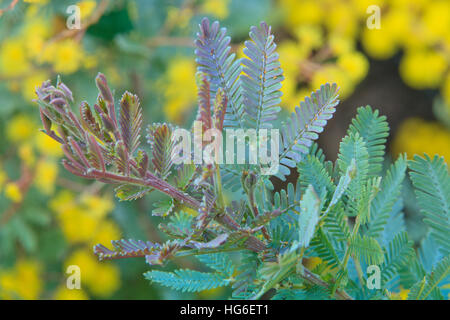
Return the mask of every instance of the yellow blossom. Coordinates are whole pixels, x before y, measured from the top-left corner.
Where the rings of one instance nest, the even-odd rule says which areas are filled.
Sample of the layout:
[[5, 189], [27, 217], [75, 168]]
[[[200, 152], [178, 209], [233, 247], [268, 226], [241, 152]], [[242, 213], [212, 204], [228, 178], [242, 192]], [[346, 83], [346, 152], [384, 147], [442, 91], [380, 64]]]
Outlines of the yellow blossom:
[[73, 209], [76, 205], [75, 201], [75, 197], [73, 193], [67, 190], [63, 190], [57, 193], [57, 195], [53, 197], [49, 204], [50, 209], [51, 209], [57, 213], [61, 213], [65, 211]]
[[381, 29], [374, 29], [364, 28], [361, 41], [366, 53], [370, 56], [376, 59], [386, 59], [392, 57], [396, 52], [398, 48], [398, 45], [395, 37], [387, 27], [381, 27]]
[[278, 51], [280, 57], [280, 61], [281, 67], [285, 74], [285, 78], [294, 78], [298, 75], [299, 71], [299, 62], [307, 57], [309, 50], [293, 41], [285, 41], [279, 44]]
[[321, 22], [323, 15], [324, 11], [321, 6], [320, 1], [312, 0], [301, 1], [295, 0], [281, 0], [280, 3], [284, 11], [287, 20], [287, 24], [291, 27], [295, 27], [300, 24], [317, 24]]
[[401, 288], [399, 292], [393, 292], [390, 297], [391, 300], [407, 300], [410, 290], [402, 288]]
[[65, 285], [61, 285], [61, 286], [57, 288], [54, 294], [53, 298], [56, 300], [86, 300], [89, 298], [88, 297], [85, 292], [81, 289], [68, 289]]
[[435, 51], [430, 50], [426, 51], [415, 51], [407, 52], [400, 62], [400, 74], [403, 80], [410, 86], [417, 89], [423, 89], [436, 88], [441, 84], [444, 73], [447, 67], [447, 62], [443, 55]]
[[119, 239], [121, 238], [121, 234], [120, 230], [117, 225], [113, 222], [109, 220], [105, 220], [107, 221], [102, 221], [94, 235], [91, 244], [93, 246], [97, 244], [102, 244], [106, 245], [110, 243], [112, 239], [113, 240]]
[[337, 61], [337, 65], [347, 72], [351, 79], [358, 82], [364, 78], [367, 74], [369, 67], [369, 63], [367, 59], [364, 55], [356, 51], [346, 53], [339, 56]]
[[200, 11], [205, 14], [210, 14], [214, 16], [219, 19], [225, 19], [229, 14], [228, 5], [229, 7], [230, 0], [207, 0], [205, 1], [204, 1], [200, 8]]
[[80, 43], [72, 39], [66, 39], [59, 42], [53, 42], [46, 46], [43, 51], [42, 58], [44, 62], [48, 62], [52, 64], [55, 72], [69, 74], [74, 72], [79, 69], [82, 63], [84, 56], [83, 48], [81, 47]]
[[120, 274], [118, 269], [114, 265], [105, 263], [98, 264], [95, 270], [95, 277], [91, 278], [90, 282], [88, 284], [90, 291], [95, 295], [100, 297], [105, 298], [109, 296], [117, 290], [120, 286]]
[[97, 219], [103, 218], [108, 213], [114, 208], [114, 204], [111, 198], [107, 197], [101, 197], [96, 195], [86, 194], [80, 198], [80, 203], [86, 207], [86, 211], [91, 215]]
[[68, 267], [72, 265], [78, 266], [80, 269], [80, 278], [82, 285], [87, 285], [94, 281], [94, 278], [98, 276], [96, 273], [99, 263], [97, 259], [90, 248], [81, 248], [76, 250], [65, 260], [64, 265], [64, 270], [67, 270]]
[[31, 143], [27, 142], [25, 142], [20, 145], [18, 149], [18, 153], [19, 157], [23, 163], [24, 163], [29, 167], [33, 166], [35, 162], [35, 156]]
[[17, 203], [22, 201], [22, 193], [19, 187], [16, 183], [10, 182], [5, 185], [5, 196], [13, 202]]
[[63, 154], [61, 147], [61, 144], [56, 141], [47, 135], [43, 133], [37, 133], [35, 141], [35, 145], [38, 151], [42, 154], [53, 157], [58, 158], [62, 156]]
[[36, 171], [36, 175], [34, 181], [40, 192], [47, 195], [52, 194], [54, 190], [55, 186], [55, 182], [58, 172], [58, 168], [57, 164], [53, 161], [49, 160], [42, 160], [37, 164]]
[[354, 83], [346, 72], [340, 68], [334, 65], [326, 65], [314, 73], [311, 85], [315, 90], [319, 89], [321, 85], [328, 82], [331, 83], [335, 82], [339, 85], [340, 89], [340, 96], [343, 100], [350, 95], [353, 91], [354, 87]]
[[4, 40], [0, 48], [0, 73], [6, 76], [18, 76], [22, 75], [26, 73], [30, 67], [30, 64], [26, 56], [25, 46], [23, 40], [19, 38], [15, 39], [10, 39]]
[[105, 263], [99, 263], [89, 247], [85, 249], [77, 249], [65, 262], [65, 269], [70, 265], [76, 265], [80, 268], [81, 274], [81, 280], [82, 284], [87, 286], [90, 292], [97, 296], [104, 298], [109, 296], [119, 288], [120, 284], [120, 274], [118, 268], [112, 265]]
[[46, 72], [42, 71], [37, 71], [39, 72], [36, 72], [26, 76], [21, 83], [22, 87], [22, 94], [27, 101], [31, 103], [32, 99], [36, 99], [36, 95], [35, 91], [37, 86], [40, 86], [43, 82], [49, 78], [49, 76]]
[[77, 5], [80, 9], [80, 15], [82, 20], [83, 20], [89, 17], [93, 12], [96, 6], [96, 1], [90, 0], [85, 0], [77, 3]]
[[440, 40], [448, 34], [450, 30], [450, 2], [447, 0], [443, 0], [439, 1], [432, 1], [426, 6], [425, 11], [423, 17], [423, 21], [428, 33], [430, 39], [435, 40]]
[[90, 241], [100, 222], [87, 212], [86, 213], [85, 208], [77, 206], [76, 206], [76, 207], [63, 211], [58, 216], [64, 236], [65, 236], [69, 243], [82, 243]]
[[168, 119], [175, 122], [180, 122], [189, 109], [193, 106], [196, 100], [196, 88], [194, 80], [195, 78], [195, 65], [191, 58], [178, 58], [170, 63], [164, 80], [162, 86], [164, 89], [164, 95], [166, 100], [166, 104], [164, 108], [164, 111]]
[[0, 297], [7, 299], [16, 299], [18, 298], [28, 300], [34, 300], [38, 298], [42, 290], [42, 280], [41, 272], [42, 268], [40, 264], [34, 261], [28, 260], [19, 260], [13, 269], [0, 273], [0, 288], [3, 288], [0, 292]]
[[[334, 2], [332, 8], [329, 10], [327, 10], [328, 15], [326, 17], [324, 21], [327, 28], [330, 32], [336, 32], [345, 36], [350, 37], [355, 36], [357, 30], [357, 26], [358, 20], [353, 6], [346, 2]], [[332, 4], [328, 4], [329, 7]]]
[[9, 140], [13, 142], [21, 142], [29, 140], [32, 136], [36, 134], [37, 128], [34, 122], [27, 116], [20, 114], [11, 119], [7, 125], [6, 129], [6, 133]]
[[352, 38], [343, 36], [336, 33], [329, 35], [328, 42], [330, 47], [334, 54], [339, 55], [346, 53], [347, 53], [353, 50], [355, 45], [353, 40]]
[[295, 35], [296, 35], [301, 46], [305, 46], [311, 49], [316, 49], [322, 46], [323, 44], [323, 36], [322, 31], [320, 27], [316, 25], [303, 25], [298, 27], [295, 31]]
[[23, 27], [22, 32], [23, 38], [25, 43], [26, 53], [30, 59], [35, 59], [39, 57], [43, 48], [46, 38], [48, 38], [50, 34], [50, 29], [48, 24], [45, 19], [42, 19], [42, 17], [33, 17], [26, 21]]
[[435, 122], [429, 122], [419, 118], [410, 118], [401, 124], [392, 145], [392, 153], [395, 155], [406, 152], [409, 159], [415, 154], [421, 155], [425, 153], [432, 157], [436, 154], [443, 156], [446, 160], [448, 162], [450, 158], [450, 131], [439, 123]]

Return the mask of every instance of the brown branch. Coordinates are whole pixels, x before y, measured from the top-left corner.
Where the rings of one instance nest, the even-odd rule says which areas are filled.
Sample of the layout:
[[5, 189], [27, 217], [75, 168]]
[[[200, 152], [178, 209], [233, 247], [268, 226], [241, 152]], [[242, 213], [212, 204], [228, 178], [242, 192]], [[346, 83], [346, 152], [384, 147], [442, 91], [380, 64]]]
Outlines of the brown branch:
[[88, 20], [83, 23], [80, 29], [75, 29], [65, 30], [57, 34], [46, 43], [45, 46], [51, 43], [62, 40], [68, 38], [74, 38], [79, 41], [80, 41], [86, 30], [92, 25], [98, 22], [106, 10], [109, 4], [109, 0], [102, 0], [94, 12], [89, 18]]
[[5, 8], [4, 9], [0, 9], [0, 17], [6, 12], [11, 10], [14, 9], [14, 8], [18, 2], [18, 0], [12, 0], [9, 5]]

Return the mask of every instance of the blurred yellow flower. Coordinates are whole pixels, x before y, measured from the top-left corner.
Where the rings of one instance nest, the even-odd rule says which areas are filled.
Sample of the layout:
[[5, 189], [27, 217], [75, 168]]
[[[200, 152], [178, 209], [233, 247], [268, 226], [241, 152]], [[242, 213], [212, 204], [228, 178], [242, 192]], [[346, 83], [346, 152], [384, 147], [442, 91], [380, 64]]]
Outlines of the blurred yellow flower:
[[190, 58], [177, 58], [170, 63], [161, 87], [164, 91], [166, 102], [164, 109], [165, 114], [170, 121], [179, 122], [181, 121], [186, 113], [194, 104], [196, 100], [196, 88], [194, 78], [195, 80], [195, 62]]
[[22, 75], [27, 72], [31, 65], [26, 56], [25, 49], [25, 44], [22, 39], [10, 39], [4, 40], [0, 48], [0, 73], [8, 77], [13, 77]]
[[428, 32], [430, 39], [440, 41], [444, 37], [450, 32], [450, 2], [447, 0], [443, 0], [439, 1], [432, 1], [425, 7], [425, 11], [423, 15], [423, 21], [426, 28]]
[[55, 188], [55, 181], [58, 174], [58, 165], [52, 160], [42, 160], [38, 162], [36, 169], [36, 173], [35, 177], [34, 182], [40, 192], [46, 195], [49, 195], [53, 193]]
[[104, 221], [102, 221], [102, 222], [97, 229], [95, 233], [91, 242], [91, 246], [93, 246], [97, 244], [102, 244], [106, 245], [110, 243], [112, 239], [113, 240], [116, 240], [121, 238], [121, 234], [120, 230], [117, 225], [113, 222], [108, 220]]
[[24, 77], [23, 81], [21, 81], [22, 87], [22, 94], [27, 101], [31, 103], [32, 100], [36, 98], [36, 92], [35, 94], [36, 87], [41, 85], [45, 80], [49, 79], [49, 74], [44, 71], [38, 71], [36, 72], [31, 74]]
[[280, 0], [281, 7], [283, 8], [286, 19], [287, 24], [291, 27], [295, 27], [301, 24], [316, 24], [320, 23], [325, 12], [321, 6], [320, 1], [308, 0], [304, 1], [292, 0]]
[[88, 287], [90, 292], [99, 297], [108, 297], [120, 287], [120, 274], [118, 269], [113, 265], [102, 262], [101, 263], [96, 260], [97, 259], [92, 252], [91, 248], [84, 249], [79, 249], [72, 254], [65, 262], [65, 269], [70, 265], [77, 265], [81, 271], [81, 282]]
[[37, 133], [37, 128], [34, 121], [33, 121], [27, 116], [23, 114], [19, 114], [9, 121], [6, 128], [6, 132], [8, 139], [12, 142], [23, 142], [28, 140]]
[[103, 262], [101, 263], [97, 263], [97, 266], [95, 270], [95, 276], [91, 278], [90, 282], [88, 284], [90, 291], [95, 295], [101, 297], [108, 297], [117, 290], [120, 286], [120, 274], [118, 269], [113, 265], [107, 262]]
[[365, 51], [370, 57], [377, 59], [386, 59], [392, 57], [396, 52], [398, 48], [397, 42], [394, 36], [388, 28], [383, 27], [380, 29], [372, 29], [364, 28], [362, 35], [361, 41]]
[[214, 16], [219, 19], [224, 19], [229, 16], [229, 12], [228, 7], [230, 3], [230, 0], [205, 0], [202, 4], [200, 8], [200, 11], [204, 14], [210, 14]]
[[95, 218], [100, 219], [106, 216], [106, 214], [110, 212], [114, 207], [114, 203], [110, 197], [102, 197], [95, 195], [85, 194], [80, 198], [80, 203], [86, 207], [86, 211]]
[[19, 187], [16, 183], [12, 182], [10, 182], [5, 185], [5, 196], [13, 202], [16, 203], [21, 202], [23, 196], [21, 191]]
[[330, 35], [328, 39], [329, 45], [334, 54], [339, 55], [346, 53], [347, 53], [353, 50], [355, 45], [354, 41], [352, 38], [343, 36], [336, 33]]
[[23, 143], [22, 142], [18, 148], [18, 155], [22, 162], [28, 166], [28, 167], [32, 167], [34, 164], [36, 159], [33, 150], [31, 143], [27, 142]]
[[[281, 68], [283, 69], [286, 79], [292, 78], [291, 80], [295, 81], [296, 76], [299, 73], [300, 69], [299, 70], [300, 61], [306, 58], [309, 53], [309, 50], [293, 41], [287, 40], [283, 42], [278, 46], [278, 51], [280, 59]], [[283, 84], [284, 87], [284, 81]]]
[[310, 49], [315, 49], [320, 48], [323, 44], [323, 36], [322, 31], [320, 27], [316, 25], [302, 25], [295, 29], [295, 34], [300, 44]]
[[76, 207], [59, 213], [58, 218], [60, 222], [63, 233], [69, 243], [84, 243], [90, 241], [94, 233], [98, 226], [99, 223], [100, 222], [82, 208], [83, 207]]
[[84, 52], [82, 47], [79, 42], [72, 39], [66, 39], [59, 42], [53, 42], [49, 44], [44, 48], [42, 58], [44, 62], [51, 63], [55, 72], [69, 74], [74, 72], [79, 69], [82, 63], [84, 56]]
[[19, 260], [13, 269], [0, 273], [0, 297], [4, 299], [18, 299], [34, 300], [38, 298], [42, 290], [43, 286], [41, 272], [42, 268], [40, 264], [34, 261], [28, 260]]
[[46, 39], [50, 34], [50, 30], [49, 25], [46, 21], [40, 17], [32, 17], [34, 18], [27, 19], [22, 29], [22, 35], [25, 43], [26, 53], [30, 59], [34, 59], [38, 58], [43, 48]]
[[369, 67], [369, 63], [366, 57], [361, 53], [356, 51], [352, 51], [339, 56], [337, 61], [337, 65], [347, 72], [347, 73], [352, 80], [358, 82], [362, 80], [367, 75]]
[[75, 250], [64, 262], [64, 270], [67, 270], [68, 267], [72, 265], [78, 266], [80, 269], [80, 278], [82, 285], [87, 285], [91, 283], [97, 275], [95, 274], [98, 267], [99, 262], [97, 261], [95, 256], [90, 248], [81, 248]]
[[78, 5], [80, 9], [80, 15], [82, 20], [84, 20], [90, 16], [93, 12], [96, 6], [96, 1], [90, 0], [85, 0], [77, 3], [77, 7]]
[[390, 297], [391, 300], [407, 300], [410, 290], [408, 289], [401, 288], [399, 292], [393, 292]]
[[51, 138], [47, 135], [43, 133], [39, 132], [36, 136], [35, 143], [35, 145], [37, 149], [41, 154], [57, 158], [61, 157], [63, 154], [61, 147], [61, 144]]
[[430, 50], [425, 51], [423, 50], [419, 51], [415, 50], [416, 51], [407, 52], [402, 59], [400, 65], [400, 74], [403, 80], [410, 86], [416, 89], [422, 89], [437, 88], [442, 82], [444, 73], [447, 68], [447, 63], [445, 57], [438, 52]]
[[53, 298], [56, 300], [86, 300], [89, 298], [88, 297], [85, 292], [81, 289], [68, 289], [65, 285], [61, 285], [63, 286], [58, 287], [55, 292]]
[[450, 131], [439, 123], [435, 122], [429, 122], [419, 118], [411, 118], [404, 121], [399, 128], [391, 147], [392, 152], [395, 156], [401, 153], [407, 153], [408, 158], [412, 158], [414, 154], [421, 155], [425, 153], [432, 157], [436, 154], [443, 156], [446, 160], [448, 162], [450, 158]]
[[340, 88], [340, 96], [343, 100], [350, 95], [353, 91], [354, 87], [354, 83], [346, 72], [337, 66], [333, 65], [326, 65], [314, 73], [311, 85], [314, 91], [320, 88], [320, 84], [321, 85], [328, 82], [333, 84], [333, 82], [337, 83]]
[[327, 15], [324, 21], [325, 25], [329, 32], [336, 32], [345, 36], [349, 37], [353, 37], [356, 35], [358, 23], [357, 16], [353, 6], [347, 2], [337, 1], [332, 3], [328, 3], [327, 7], [329, 8], [331, 6], [330, 10], [327, 10]]

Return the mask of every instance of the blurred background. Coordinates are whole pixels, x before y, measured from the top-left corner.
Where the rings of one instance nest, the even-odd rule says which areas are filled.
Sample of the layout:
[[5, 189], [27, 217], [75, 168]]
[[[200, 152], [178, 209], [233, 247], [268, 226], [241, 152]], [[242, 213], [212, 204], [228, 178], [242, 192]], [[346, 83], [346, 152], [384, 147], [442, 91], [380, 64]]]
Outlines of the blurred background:
[[[228, 293], [222, 289], [195, 294], [180, 294], [145, 281], [141, 274], [149, 269], [143, 259], [99, 263], [92, 252], [92, 246], [98, 243], [109, 244], [111, 239], [127, 238], [161, 240], [157, 219], [151, 216], [152, 204], [159, 196], [153, 195], [132, 203], [115, 201], [111, 186], [79, 179], [65, 172], [60, 164], [61, 152], [59, 145], [41, 133], [37, 104], [33, 102], [35, 87], [47, 79], [54, 81], [58, 74], [73, 91], [76, 107], [83, 100], [94, 102], [98, 93], [93, 79], [99, 71], [106, 75], [117, 97], [126, 90], [139, 94], [147, 123], [166, 121], [189, 126], [196, 112], [195, 64], [193, 42], [199, 21], [204, 16], [219, 20], [232, 37], [232, 50], [240, 56], [250, 27], [264, 20], [272, 25], [286, 79], [283, 83], [283, 112], [287, 115], [303, 98], [325, 82], [337, 82], [341, 89], [341, 105], [318, 142], [329, 159], [335, 160], [339, 144], [358, 106], [370, 105], [386, 115], [391, 128], [386, 163], [404, 151], [410, 157], [416, 153], [440, 154], [450, 161], [450, 1], [442, 0], [182, 0], [97, 1], [0, 0], [0, 299], [128, 299], [223, 298]], [[416, 243], [423, 235], [424, 229], [409, 186], [405, 182], [404, 195], [408, 229]], [[81, 269], [81, 290], [66, 289], [66, 267], [77, 264]], [[73, 12], [67, 9], [72, 5], [78, 5], [81, 20], [80, 29], [68, 29], [67, 22]], [[199, 268], [196, 260], [176, 260], [170, 266]], [[375, 22], [377, 7], [380, 12], [378, 29]]]

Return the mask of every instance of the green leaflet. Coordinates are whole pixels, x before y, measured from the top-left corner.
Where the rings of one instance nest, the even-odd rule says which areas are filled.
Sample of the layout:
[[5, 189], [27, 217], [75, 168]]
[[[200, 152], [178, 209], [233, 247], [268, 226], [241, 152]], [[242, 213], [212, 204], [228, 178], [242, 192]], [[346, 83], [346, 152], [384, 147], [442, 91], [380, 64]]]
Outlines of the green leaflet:
[[309, 186], [306, 190], [300, 202], [299, 214], [299, 218], [298, 222], [299, 226], [299, 245], [305, 248], [309, 246], [310, 241], [314, 234], [316, 226], [319, 220], [320, 208], [320, 201], [312, 186]]
[[216, 273], [207, 273], [185, 269], [180, 269], [173, 272], [156, 271], [155, 270], [144, 273], [146, 279], [164, 286], [183, 292], [198, 292], [228, 285], [230, 281], [220, 274]]
[[384, 260], [383, 250], [375, 239], [367, 236], [357, 235], [350, 239], [349, 251], [351, 255], [356, 257], [359, 260], [363, 259], [368, 265], [376, 264], [377, 265], [383, 262]]
[[450, 243], [449, 239], [450, 229], [450, 178], [447, 166], [444, 161], [443, 157], [436, 156], [432, 159], [425, 154], [424, 158], [415, 155], [414, 160], [409, 162], [410, 174], [411, 179], [415, 188], [417, 200], [422, 211], [425, 216], [424, 221], [431, 229], [431, 235], [441, 246], [442, 253], [446, 255], [450, 253]]

